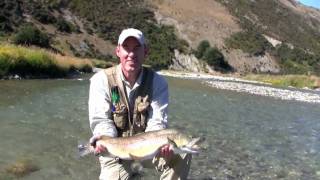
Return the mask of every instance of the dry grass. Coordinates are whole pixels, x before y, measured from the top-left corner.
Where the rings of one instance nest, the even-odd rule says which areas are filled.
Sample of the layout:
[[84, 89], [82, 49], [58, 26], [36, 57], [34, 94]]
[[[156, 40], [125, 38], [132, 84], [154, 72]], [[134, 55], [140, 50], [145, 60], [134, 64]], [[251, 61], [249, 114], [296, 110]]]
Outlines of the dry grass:
[[[215, 1], [211, 0], [174, 0], [176, 1], [168, 0], [148, 0], [148, 2], [166, 19], [162, 19], [162, 23], [168, 24], [170, 25], [174, 24], [180, 36], [181, 37], [188, 41], [190, 45], [194, 48], [199, 44], [201, 40], [207, 40], [213, 45], [219, 47], [223, 47], [224, 43], [224, 39], [228, 37], [232, 34], [236, 32], [240, 31], [240, 27], [236, 22], [233, 16], [231, 16], [227, 9], [219, 3]], [[167, 17], [174, 19], [173, 21], [166, 20]]]
[[88, 59], [84, 59], [68, 56], [62, 56], [58, 54], [52, 54], [50, 55], [54, 57], [54, 60], [58, 66], [60, 66], [62, 68], [71, 69], [69, 68], [73, 67], [77, 69], [81, 69], [85, 66], [90, 66], [92, 69], [93, 65], [92, 61]]
[[0, 44], [0, 77], [16, 74], [23, 76], [31, 76], [35, 77], [39, 76], [50, 77], [60, 77], [65, 75], [69, 72], [76, 71], [91, 72], [93, 66], [92, 62], [88, 59], [82, 59], [74, 57], [68, 56], [62, 56], [48, 51], [43, 49], [37, 48], [32, 48], [26, 47], [7, 44]]
[[291, 86], [293, 87], [302, 88], [307, 87], [312, 89], [319, 88], [320, 86], [320, 77], [319, 77], [312, 75], [309, 76], [305, 75], [256, 75], [250, 74], [252, 75], [247, 75], [241, 78], [258, 81], [269, 83], [275, 86], [287, 87]]

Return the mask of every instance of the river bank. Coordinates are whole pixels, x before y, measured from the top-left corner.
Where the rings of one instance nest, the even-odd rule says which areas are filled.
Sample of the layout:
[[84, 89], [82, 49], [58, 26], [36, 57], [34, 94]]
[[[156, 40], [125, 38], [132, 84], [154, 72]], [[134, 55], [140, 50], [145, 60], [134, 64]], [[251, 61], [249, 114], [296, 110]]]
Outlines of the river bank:
[[245, 80], [240, 78], [230, 77], [216, 76], [207, 74], [195, 73], [184, 72], [170, 71], [160, 71], [157, 73], [167, 76], [181, 78], [192, 79], [196, 79], [203, 80], [203, 82], [209, 86], [220, 89], [230, 90], [240, 92], [247, 93], [255, 95], [268, 96], [283, 100], [292, 100], [311, 103], [320, 103], [320, 89], [313, 90], [309, 89], [302, 89], [290, 87], [288, 88], [282, 88], [272, 87], [270, 84], [256, 81]]
[[83, 59], [69, 56], [63, 56], [49, 51], [44, 49], [40, 49], [29, 47], [19, 46], [8, 44], [0, 44], [0, 79], [32, 79], [36, 78], [38, 79], [57, 78], [61, 78], [73, 76], [76, 74], [84, 73], [88, 73], [92, 72], [94, 64], [91, 60], [87, 59]]

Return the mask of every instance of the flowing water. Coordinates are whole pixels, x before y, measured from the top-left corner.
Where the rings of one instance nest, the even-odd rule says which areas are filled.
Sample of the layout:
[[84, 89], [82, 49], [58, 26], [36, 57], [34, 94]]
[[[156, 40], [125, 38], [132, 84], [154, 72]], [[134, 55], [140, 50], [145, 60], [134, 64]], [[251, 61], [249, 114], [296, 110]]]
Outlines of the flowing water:
[[[204, 84], [199, 80], [187, 80], [172, 78], [168, 78], [170, 90], [170, 104], [169, 111], [170, 126], [179, 129], [192, 135], [205, 137], [205, 141], [202, 145], [204, 149], [201, 154], [194, 156], [189, 177], [193, 179], [320, 179], [320, 105], [293, 101], [284, 101], [271, 98], [215, 89]], [[36, 80], [0, 81], [0, 179], [12, 179], [35, 180], [49, 179], [66, 180], [79, 180], [98, 179], [99, 171], [99, 164], [94, 156], [89, 156], [82, 159], [77, 158], [77, 145], [80, 140], [86, 140], [90, 137], [90, 133], [87, 114], [87, 105], [89, 82], [88, 77], [81, 80], [72, 79], [58, 80]], [[10, 173], [10, 168], [26, 160], [34, 166], [34, 172], [18, 177]], [[156, 174], [153, 170], [146, 170], [142, 179], [157, 179]]]

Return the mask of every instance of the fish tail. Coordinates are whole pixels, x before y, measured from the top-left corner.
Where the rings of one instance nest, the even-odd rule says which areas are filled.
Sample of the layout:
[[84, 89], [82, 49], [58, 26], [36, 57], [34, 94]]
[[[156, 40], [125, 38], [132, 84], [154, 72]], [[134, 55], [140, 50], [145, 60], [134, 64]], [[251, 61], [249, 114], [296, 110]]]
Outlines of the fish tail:
[[89, 143], [87, 144], [79, 144], [78, 147], [78, 153], [79, 157], [83, 157], [89, 154], [94, 153], [94, 150]]

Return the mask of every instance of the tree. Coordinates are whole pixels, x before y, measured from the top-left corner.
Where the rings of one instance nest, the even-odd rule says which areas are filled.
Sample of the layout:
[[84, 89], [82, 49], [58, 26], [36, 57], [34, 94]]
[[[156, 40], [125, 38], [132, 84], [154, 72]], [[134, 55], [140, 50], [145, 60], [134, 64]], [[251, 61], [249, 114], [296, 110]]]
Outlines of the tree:
[[222, 53], [216, 48], [208, 47], [210, 48], [207, 48], [203, 55], [203, 59], [211, 66], [220, 66], [221, 62], [224, 62], [224, 57]]
[[200, 42], [197, 48], [197, 52], [196, 50], [195, 55], [198, 59], [201, 59], [208, 48], [210, 48], [210, 44], [209, 41], [205, 40], [204, 40]]

